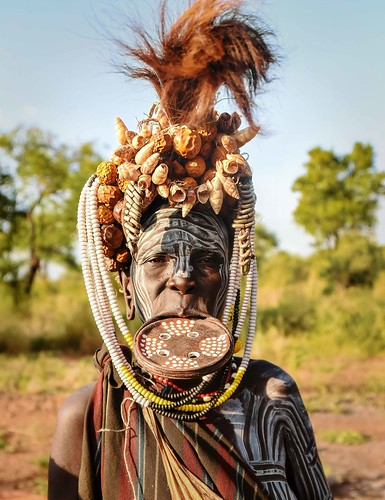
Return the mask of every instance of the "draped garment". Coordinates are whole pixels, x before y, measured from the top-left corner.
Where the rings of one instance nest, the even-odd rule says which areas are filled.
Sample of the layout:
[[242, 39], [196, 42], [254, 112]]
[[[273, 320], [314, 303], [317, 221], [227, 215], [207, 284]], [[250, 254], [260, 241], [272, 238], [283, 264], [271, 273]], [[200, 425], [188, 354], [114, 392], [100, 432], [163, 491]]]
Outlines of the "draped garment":
[[311, 424], [294, 381], [281, 369], [265, 361], [252, 360], [241, 384], [231, 399], [209, 413], [207, 417], [196, 422], [183, 422], [160, 416], [134, 403], [130, 394], [119, 379], [108, 356], [102, 351], [96, 356], [101, 373], [88, 407], [85, 422], [82, 462], [79, 483], [79, 497], [83, 500], [119, 500], [123, 499], [148, 500], [249, 499], [293, 499], [319, 500], [332, 498], [318, 455]]

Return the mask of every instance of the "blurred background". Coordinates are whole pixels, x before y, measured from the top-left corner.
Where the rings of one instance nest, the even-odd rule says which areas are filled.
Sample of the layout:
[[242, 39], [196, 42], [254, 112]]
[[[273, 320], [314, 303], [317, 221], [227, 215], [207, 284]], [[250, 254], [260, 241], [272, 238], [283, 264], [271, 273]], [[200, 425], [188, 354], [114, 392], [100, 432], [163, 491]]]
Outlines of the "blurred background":
[[[258, 97], [256, 117], [263, 131], [247, 148], [254, 174], [258, 219], [256, 246], [260, 277], [258, 333], [254, 353], [282, 366], [295, 376], [313, 420], [323, 461], [337, 498], [385, 498], [385, 461], [382, 453], [385, 437], [385, 186], [384, 95], [385, 4], [380, 0], [248, 1], [244, 8], [258, 15], [276, 35], [272, 39], [281, 56], [271, 82]], [[0, 397], [7, 411], [0, 418], [0, 482], [0, 498], [27, 498], [25, 490], [44, 498], [49, 448], [57, 407], [69, 392], [95, 378], [91, 357], [100, 342], [89, 308], [81, 276], [76, 238], [76, 210], [80, 189], [101, 160], [108, 159], [117, 145], [113, 119], [119, 115], [132, 130], [148, 112], [156, 96], [146, 84], [127, 81], [117, 68], [123, 60], [111, 40], [112, 35], [131, 40], [123, 17], [141, 21], [155, 34], [159, 1], [99, 0], [36, 1], [19, 0], [2, 4], [0, 20], [0, 274], [1, 278], [0, 325]], [[170, 13], [181, 12], [186, 1], [169, 0]], [[218, 109], [233, 109], [224, 92], [218, 96]], [[362, 457], [374, 457], [362, 465]]]

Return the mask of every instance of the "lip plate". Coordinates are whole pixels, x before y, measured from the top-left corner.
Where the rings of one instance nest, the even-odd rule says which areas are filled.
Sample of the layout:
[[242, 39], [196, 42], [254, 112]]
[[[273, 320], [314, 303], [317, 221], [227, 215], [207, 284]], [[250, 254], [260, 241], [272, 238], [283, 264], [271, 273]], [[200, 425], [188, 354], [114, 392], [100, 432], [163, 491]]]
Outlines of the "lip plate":
[[234, 348], [233, 339], [229, 331], [223, 323], [217, 319], [210, 316], [204, 317], [200, 316], [186, 317], [173, 316], [167, 318], [163, 315], [148, 321], [139, 329], [134, 338], [134, 351], [138, 364], [150, 373], [172, 379], [186, 379], [197, 378], [214, 372], [226, 364], [232, 356]]

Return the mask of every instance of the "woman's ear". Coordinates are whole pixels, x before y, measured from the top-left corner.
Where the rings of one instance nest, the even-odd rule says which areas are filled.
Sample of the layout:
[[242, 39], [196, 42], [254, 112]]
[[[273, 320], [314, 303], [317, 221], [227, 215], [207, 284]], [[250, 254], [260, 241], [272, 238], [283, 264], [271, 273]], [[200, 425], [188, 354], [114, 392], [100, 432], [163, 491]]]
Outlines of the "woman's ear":
[[126, 316], [129, 321], [133, 320], [135, 316], [134, 293], [133, 295], [132, 284], [128, 271], [120, 269], [119, 272], [119, 277], [125, 299], [126, 309]]

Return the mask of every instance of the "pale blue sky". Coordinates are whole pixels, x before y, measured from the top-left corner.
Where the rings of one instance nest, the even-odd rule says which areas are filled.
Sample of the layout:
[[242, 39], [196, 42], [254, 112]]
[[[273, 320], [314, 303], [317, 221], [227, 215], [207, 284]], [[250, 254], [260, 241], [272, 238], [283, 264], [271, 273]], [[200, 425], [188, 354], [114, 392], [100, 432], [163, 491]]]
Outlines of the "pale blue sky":
[[[302, 254], [309, 252], [310, 238], [294, 222], [291, 214], [296, 205], [296, 196], [291, 191], [292, 181], [302, 173], [308, 150], [317, 145], [343, 153], [348, 152], [355, 141], [369, 142], [375, 147], [378, 169], [385, 169], [385, 98], [385, 60], [385, 2], [380, 0], [272, 0], [261, 2], [249, 0], [248, 7], [258, 13], [276, 32], [284, 58], [276, 73], [277, 79], [260, 98], [259, 120], [267, 132], [248, 148], [254, 170], [254, 181], [258, 197], [257, 208], [264, 223], [278, 235], [282, 249]], [[159, 2], [152, 0], [33, 0], [1, 1], [0, 21], [0, 131], [7, 131], [19, 124], [36, 125], [55, 134], [59, 140], [73, 145], [92, 140], [99, 151], [107, 156], [115, 146], [114, 117], [120, 115], [132, 128], [148, 109], [156, 96], [144, 85], [127, 82], [123, 76], [114, 72], [108, 62], [115, 49], [101, 36], [102, 25], [112, 30], [124, 30], [115, 13], [120, 9], [133, 16], [145, 16], [150, 26]], [[378, 239], [385, 244], [385, 206], [379, 212]], [[182, 4], [182, 0], [169, 0], [170, 5]]]

